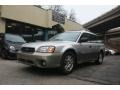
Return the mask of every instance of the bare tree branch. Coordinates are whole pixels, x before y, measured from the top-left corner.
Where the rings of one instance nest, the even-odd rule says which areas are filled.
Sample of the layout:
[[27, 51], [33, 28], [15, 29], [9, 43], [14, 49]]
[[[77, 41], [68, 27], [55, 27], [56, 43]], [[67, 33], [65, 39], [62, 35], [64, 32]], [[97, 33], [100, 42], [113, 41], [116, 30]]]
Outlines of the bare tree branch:
[[69, 19], [72, 21], [76, 21], [76, 19], [75, 14], [76, 16], [74, 9], [71, 9], [71, 11], [69, 15]]

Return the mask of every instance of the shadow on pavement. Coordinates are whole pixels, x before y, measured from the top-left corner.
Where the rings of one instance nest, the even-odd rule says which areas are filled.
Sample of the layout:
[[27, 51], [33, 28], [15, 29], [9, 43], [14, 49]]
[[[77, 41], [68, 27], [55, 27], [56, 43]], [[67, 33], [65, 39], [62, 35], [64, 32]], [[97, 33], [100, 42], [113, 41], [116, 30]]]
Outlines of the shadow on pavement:
[[61, 76], [62, 75], [57, 68], [52, 68], [54, 69], [50, 68], [52, 69], [44, 69], [36, 67], [29, 66], [27, 67], [22, 68], [23, 71], [26, 72], [33, 74], [35, 74], [45, 76]]
[[[31, 66], [27, 66], [29, 67], [25, 67], [21, 69], [25, 72], [27, 72], [33, 74], [41, 75], [48, 76], [68, 76], [63, 74], [59, 71], [59, 69], [58, 68], [44, 69], [36, 67]], [[94, 63], [88, 62], [89, 63], [84, 63], [79, 65], [75, 67], [73, 72], [70, 74], [74, 73], [74, 71], [80, 70], [80, 69], [89, 67], [95, 65]], [[69, 73], [68, 75], [70, 75]]]

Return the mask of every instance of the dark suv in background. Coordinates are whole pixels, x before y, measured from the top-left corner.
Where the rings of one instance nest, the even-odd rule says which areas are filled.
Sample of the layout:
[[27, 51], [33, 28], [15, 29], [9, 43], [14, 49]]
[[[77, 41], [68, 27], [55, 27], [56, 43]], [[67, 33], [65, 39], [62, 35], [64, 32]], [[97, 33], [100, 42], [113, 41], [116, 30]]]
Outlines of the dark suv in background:
[[13, 59], [14, 58], [15, 59], [16, 58], [16, 54], [17, 52], [20, 48], [22, 44], [26, 43], [26, 42], [21, 36], [17, 35], [4, 33], [0, 33], [0, 53], [1, 57], [5, 59], [5, 58], [9, 59]]

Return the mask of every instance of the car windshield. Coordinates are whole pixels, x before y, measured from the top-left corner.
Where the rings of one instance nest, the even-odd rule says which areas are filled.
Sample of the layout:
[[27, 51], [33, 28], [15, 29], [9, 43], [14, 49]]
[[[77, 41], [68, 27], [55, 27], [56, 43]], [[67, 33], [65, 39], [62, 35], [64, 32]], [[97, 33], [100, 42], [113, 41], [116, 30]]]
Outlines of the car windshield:
[[80, 34], [80, 32], [63, 32], [65, 33], [58, 34], [49, 39], [49, 41], [71, 41], [75, 42], [79, 36]]
[[21, 37], [17, 35], [6, 34], [5, 36], [7, 41], [16, 42], [24, 42], [25, 44], [25, 40]]

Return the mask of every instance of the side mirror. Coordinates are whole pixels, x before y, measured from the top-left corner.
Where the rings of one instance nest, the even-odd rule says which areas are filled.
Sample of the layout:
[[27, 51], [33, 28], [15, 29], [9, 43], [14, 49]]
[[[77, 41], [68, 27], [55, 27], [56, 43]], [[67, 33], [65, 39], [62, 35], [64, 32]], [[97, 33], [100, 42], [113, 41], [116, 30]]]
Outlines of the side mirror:
[[80, 41], [81, 42], [87, 42], [88, 40], [88, 38], [84, 37], [85, 38], [81, 38]]

